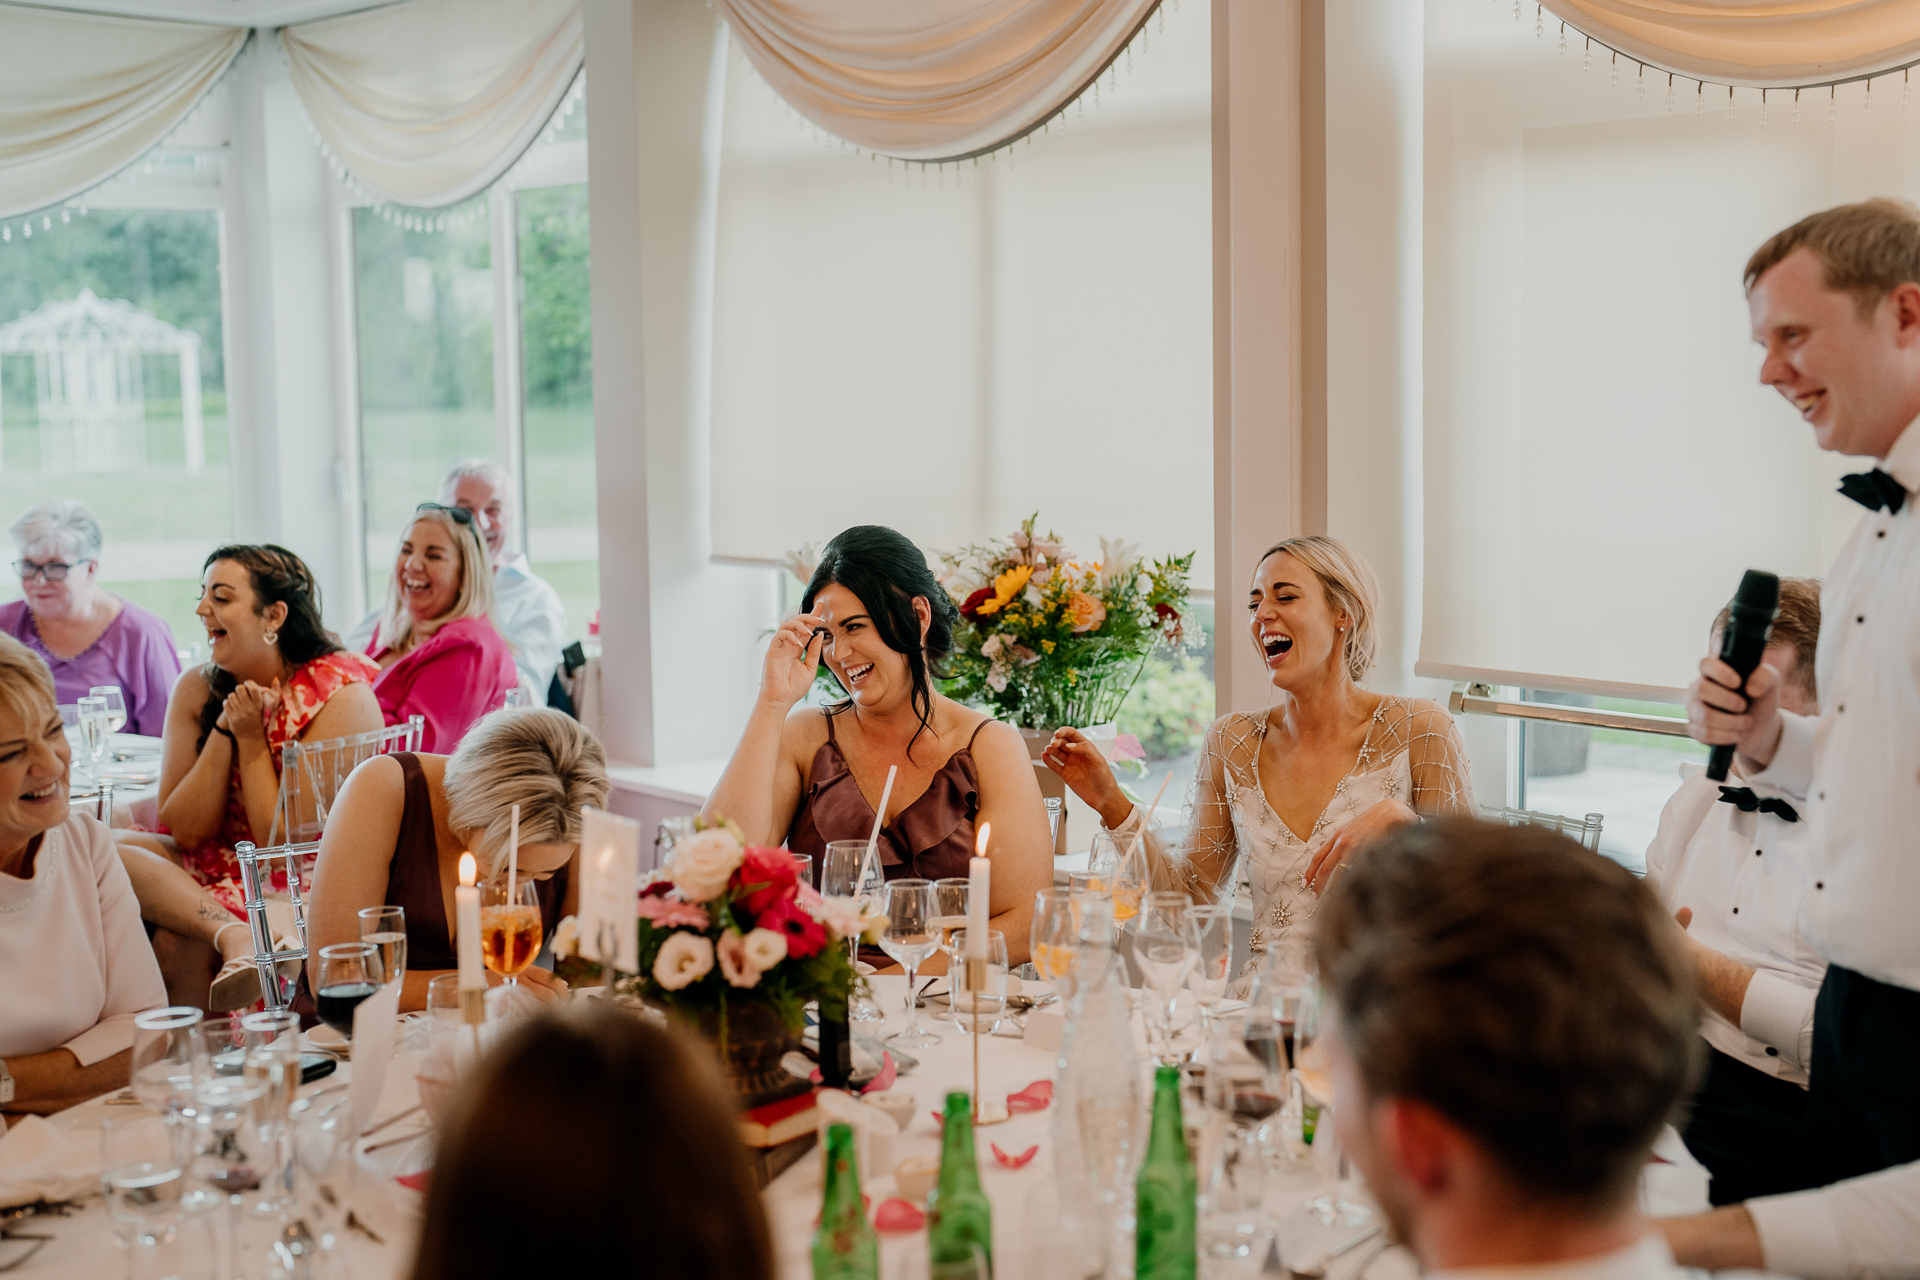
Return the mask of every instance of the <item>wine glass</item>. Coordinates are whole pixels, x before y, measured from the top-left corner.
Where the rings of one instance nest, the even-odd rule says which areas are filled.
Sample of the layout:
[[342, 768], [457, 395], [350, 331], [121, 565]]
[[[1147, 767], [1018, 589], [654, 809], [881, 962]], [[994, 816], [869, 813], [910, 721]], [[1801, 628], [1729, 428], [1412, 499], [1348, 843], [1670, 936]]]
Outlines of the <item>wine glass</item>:
[[162, 1253], [171, 1258], [185, 1224], [183, 1199], [185, 1148], [176, 1138], [176, 1124], [148, 1113], [122, 1113], [102, 1115], [100, 1141], [101, 1181], [114, 1234], [128, 1254], [127, 1270], [130, 1280], [152, 1267]]
[[1203, 1257], [1238, 1260], [1259, 1256], [1265, 1229], [1261, 1210], [1266, 1184], [1271, 1121], [1284, 1103], [1286, 1069], [1278, 1063], [1278, 1055], [1265, 1052], [1273, 1042], [1244, 1035], [1241, 1027], [1232, 1024], [1215, 1026], [1208, 1040], [1204, 1098], [1210, 1118], [1200, 1176], [1203, 1191], [1200, 1230]]
[[390, 984], [403, 981], [406, 969], [407, 937], [404, 907], [385, 905], [361, 909], [358, 914], [361, 941], [374, 944], [379, 950], [382, 970]]
[[1074, 972], [1078, 957], [1079, 921], [1071, 888], [1051, 887], [1037, 891], [1030, 933], [1030, 952], [1036, 973], [1051, 984], [1063, 1002], [1070, 1001], [1074, 991]]
[[[867, 841], [831, 841], [824, 852], [820, 868], [819, 891], [825, 897], [878, 903], [885, 884], [877, 858], [870, 864], [866, 861]], [[856, 990], [855, 998], [849, 1002], [849, 1020], [856, 1022], [884, 1022], [885, 1015], [863, 991]], [[847, 942], [850, 961], [857, 960], [859, 940], [851, 937]]]
[[1117, 836], [1102, 830], [1093, 837], [1088, 867], [1100, 880], [1102, 886], [1113, 896], [1115, 924], [1124, 929], [1139, 913], [1141, 900], [1149, 885], [1143, 838], [1136, 836]]
[[191, 1109], [193, 1084], [206, 1072], [204, 1050], [195, 1030], [205, 1016], [201, 1009], [177, 1006], [144, 1011], [134, 1017], [135, 1034], [130, 1063], [130, 1084], [133, 1095], [149, 1109], [176, 1122], [184, 1111]]
[[940, 1043], [940, 1034], [922, 1030], [918, 1022], [914, 983], [919, 965], [937, 950], [940, 938], [932, 883], [922, 878], [902, 878], [888, 882], [883, 891], [882, 908], [887, 917], [887, 925], [880, 944], [885, 953], [904, 967], [907, 977], [906, 1006], [907, 1028], [888, 1039], [903, 1048], [926, 1047]]
[[1162, 1065], [1176, 1065], [1185, 1057], [1175, 1046], [1174, 1004], [1198, 958], [1188, 914], [1189, 896], [1176, 890], [1146, 893], [1135, 934], [1134, 957], [1153, 999], [1147, 1004], [1145, 1019], [1150, 1040], [1160, 1040], [1156, 1055]]
[[100, 767], [109, 744], [111, 731], [109, 727], [111, 716], [106, 698], [90, 695], [76, 699], [82, 735], [91, 764], [92, 775], [97, 780], [100, 775]]
[[1329, 1025], [1323, 994], [1316, 988], [1306, 991], [1296, 1020], [1293, 1076], [1301, 1091], [1305, 1123], [1311, 1123], [1310, 1154], [1320, 1182], [1321, 1193], [1303, 1208], [1316, 1221], [1327, 1226], [1359, 1227], [1371, 1224], [1374, 1215], [1367, 1206], [1347, 1200], [1339, 1189], [1347, 1174], [1347, 1162], [1334, 1126], [1335, 1101], [1330, 1062], [1324, 1041]]
[[1193, 904], [1187, 910], [1196, 948], [1196, 961], [1188, 979], [1188, 984], [1202, 1013], [1204, 1037], [1211, 1037], [1213, 1011], [1224, 998], [1229, 979], [1232, 945], [1232, 904], [1226, 903]]
[[811, 887], [815, 886], [814, 867], [814, 860], [811, 855], [799, 854], [790, 854], [795, 870], [797, 883]]
[[319, 955], [318, 980], [315, 984], [315, 1004], [320, 1019], [342, 1036], [350, 1039], [353, 1032], [354, 1011], [359, 1005], [378, 991], [384, 980], [379, 949], [373, 942], [335, 944], [321, 948]]
[[118, 686], [95, 686], [89, 688], [89, 696], [99, 697], [105, 699], [110, 733], [116, 733], [122, 730], [127, 721], [127, 709], [122, 689]]
[[534, 879], [522, 877], [511, 891], [504, 877], [488, 882], [483, 892], [481, 919], [482, 957], [487, 967], [503, 976], [507, 987], [517, 987], [517, 974], [529, 966], [542, 950], [544, 927]]
[[1010, 968], [1005, 937], [999, 930], [987, 930], [986, 971], [983, 988], [977, 992], [964, 989], [965, 945], [968, 931], [964, 927], [955, 930], [951, 937], [953, 964], [949, 972], [949, 1005], [955, 1025], [965, 1034], [991, 1034], [998, 1030], [1005, 1006]]
[[953, 935], [967, 925], [970, 898], [971, 880], [967, 877], [947, 877], [934, 880], [935, 922], [941, 933], [940, 950], [948, 956], [948, 973], [952, 975], [957, 954], [953, 949]]

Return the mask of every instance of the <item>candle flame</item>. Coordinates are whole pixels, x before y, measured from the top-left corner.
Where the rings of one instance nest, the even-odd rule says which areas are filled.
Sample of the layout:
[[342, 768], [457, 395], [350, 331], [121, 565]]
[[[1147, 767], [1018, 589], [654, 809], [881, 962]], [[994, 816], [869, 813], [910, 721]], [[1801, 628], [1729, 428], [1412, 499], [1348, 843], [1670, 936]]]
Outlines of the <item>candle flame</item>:
[[459, 864], [459, 883], [465, 887], [471, 887], [476, 883], [477, 873], [477, 863], [471, 852], [462, 853]]
[[976, 856], [985, 857], [987, 850], [991, 828], [991, 824], [984, 822], [980, 824], [976, 842]]

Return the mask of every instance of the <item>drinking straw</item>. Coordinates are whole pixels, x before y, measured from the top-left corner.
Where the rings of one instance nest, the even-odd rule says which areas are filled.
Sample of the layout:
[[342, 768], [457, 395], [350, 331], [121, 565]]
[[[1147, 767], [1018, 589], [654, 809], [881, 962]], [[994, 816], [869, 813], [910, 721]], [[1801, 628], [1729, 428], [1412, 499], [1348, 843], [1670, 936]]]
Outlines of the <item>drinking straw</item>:
[[897, 766], [890, 766], [880, 803], [876, 811], [874, 823], [855, 887], [855, 895], [859, 896], [863, 886], [868, 883], [868, 876], [875, 867], [878, 837], [884, 823], [891, 792], [897, 772]]
[[516, 902], [517, 858], [517, 850], [519, 838], [520, 806], [516, 803], [511, 806], [509, 853], [509, 888], [506, 902], [510, 905]]

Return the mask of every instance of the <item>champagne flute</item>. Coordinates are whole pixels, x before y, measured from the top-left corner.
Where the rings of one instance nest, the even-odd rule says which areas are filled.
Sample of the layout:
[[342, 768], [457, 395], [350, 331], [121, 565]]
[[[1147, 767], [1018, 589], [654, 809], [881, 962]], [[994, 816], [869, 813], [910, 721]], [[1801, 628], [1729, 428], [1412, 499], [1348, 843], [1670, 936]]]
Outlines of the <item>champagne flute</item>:
[[354, 1010], [378, 991], [384, 980], [377, 945], [366, 942], [336, 944], [320, 948], [318, 980], [315, 984], [315, 1002], [319, 1017], [342, 1036], [350, 1039], [353, 1032]]
[[127, 711], [123, 691], [119, 686], [95, 686], [89, 688], [89, 696], [99, 697], [105, 700], [108, 720], [109, 733], [116, 733], [122, 730], [127, 721]]
[[[818, 887], [822, 896], [878, 904], [885, 884], [876, 856], [871, 866], [866, 862], [867, 842], [858, 839], [829, 842], [822, 857]], [[855, 998], [849, 1002], [849, 1020], [853, 1022], [884, 1022], [885, 1016], [863, 990], [856, 989]], [[847, 939], [849, 961], [858, 961], [859, 938]]]
[[1155, 1053], [1162, 1065], [1177, 1065], [1184, 1057], [1175, 1046], [1174, 1005], [1198, 957], [1187, 912], [1191, 902], [1184, 892], [1164, 891], [1147, 893], [1135, 932], [1134, 957], [1155, 1000], [1148, 1005], [1146, 1022], [1150, 1041], [1159, 1032], [1160, 1047]]
[[903, 966], [907, 976], [906, 1000], [907, 1028], [889, 1038], [901, 1048], [927, 1047], [939, 1043], [942, 1038], [939, 1034], [922, 1030], [918, 1022], [914, 983], [919, 965], [936, 951], [939, 944], [939, 931], [935, 923], [936, 910], [932, 883], [922, 878], [900, 878], [886, 884], [882, 899], [882, 908], [888, 918], [880, 944], [885, 953]]
[[100, 776], [100, 767], [110, 740], [110, 714], [106, 698], [91, 695], [77, 699], [81, 730], [91, 764], [91, 772], [96, 781]]
[[1202, 1012], [1204, 1036], [1211, 1038], [1213, 1011], [1224, 998], [1229, 979], [1232, 944], [1232, 904], [1226, 903], [1193, 904], [1187, 910], [1196, 948], [1196, 961], [1187, 981]]
[[1139, 914], [1142, 897], [1149, 885], [1143, 838], [1136, 836], [1117, 836], [1102, 830], [1093, 837], [1088, 869], [1100, 876], [1106, 889], [1113, 896], [1115, 924], [1123, 928]]
[[1329, 1025], [1323, 995], [1317, 988], [1305, 992], [1295, 1026], [1294, 1077], [1303, 1094], [1304, 1111], [1316, 1108], [1309, 1140], [1311, 1156], [1322, 1192], [1304, 1207], [1313, 1219], [1325, 1225], [1360, 1227], [1372, 1223], [1372, 1209], [1343, 1197], [1339, 1188], [1347, 1173], [1347, 1163], [1334, 1126], [1334, 1097], [1330, 1060], [1323, 1040]]
[[361, 940], [375, 945], [379, 950], [382, 969], [389, 983], [403, 982], [406, 969], [407, 937], [404, 907], [384, 905], [361, 909], [358, 913]]
[[544, 926], [534, 880], [521, 878], [509, 894], [509, 887], [504, 877], [490, 881], [483, 891], [481, 918], [482, 956], [486, 966], [504, 977], [506, 987], [517, 987], [517, 974], [527, 968], [539, 954], [544, 940]]
[[1071, 1000], [1075, 987], [1074, 976], [1078, 955], [1079, 922], [1075, 899], [1070, 889], [1051, 887], [1037, 891], [1030, 932], [1030, 952], [1036, 972], [1053, 986], [1063, 1003]]

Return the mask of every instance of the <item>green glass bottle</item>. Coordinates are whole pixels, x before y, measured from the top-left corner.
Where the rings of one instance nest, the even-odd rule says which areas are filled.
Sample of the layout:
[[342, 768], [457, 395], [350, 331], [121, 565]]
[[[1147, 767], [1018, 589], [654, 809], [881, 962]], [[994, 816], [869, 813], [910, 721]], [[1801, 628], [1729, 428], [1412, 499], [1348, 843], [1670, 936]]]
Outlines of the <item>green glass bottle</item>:
[[825, 1187], [819, 1224], [813, 1241], [812, 1264], [814, 1280], [880, 1280], [877, 1235], [867, 1218], [860, 1185], [852, 1126], [841, 1123], [828, 1126]]
[[1136, 1280], [1194, 1280], [1197, 1270], [1196, 1214], [1197, 1180], [1184, 1133], [1179, 1068], [1162, 1066], [1156, 1070], [1149, 1148], [1136, 1179]]
[[928, 1198], [929, 1269], [931, 1280], [974, 1280], [983, 1273], [976, 1260], [976, 1250], [985, 1263], [984, 1275], [992, 1274], [992, 1209], [981, 1187], [973, 1137], [970, 1095], [956, 1090], [946, 1096], [942, 1157], [938, 1182]]

